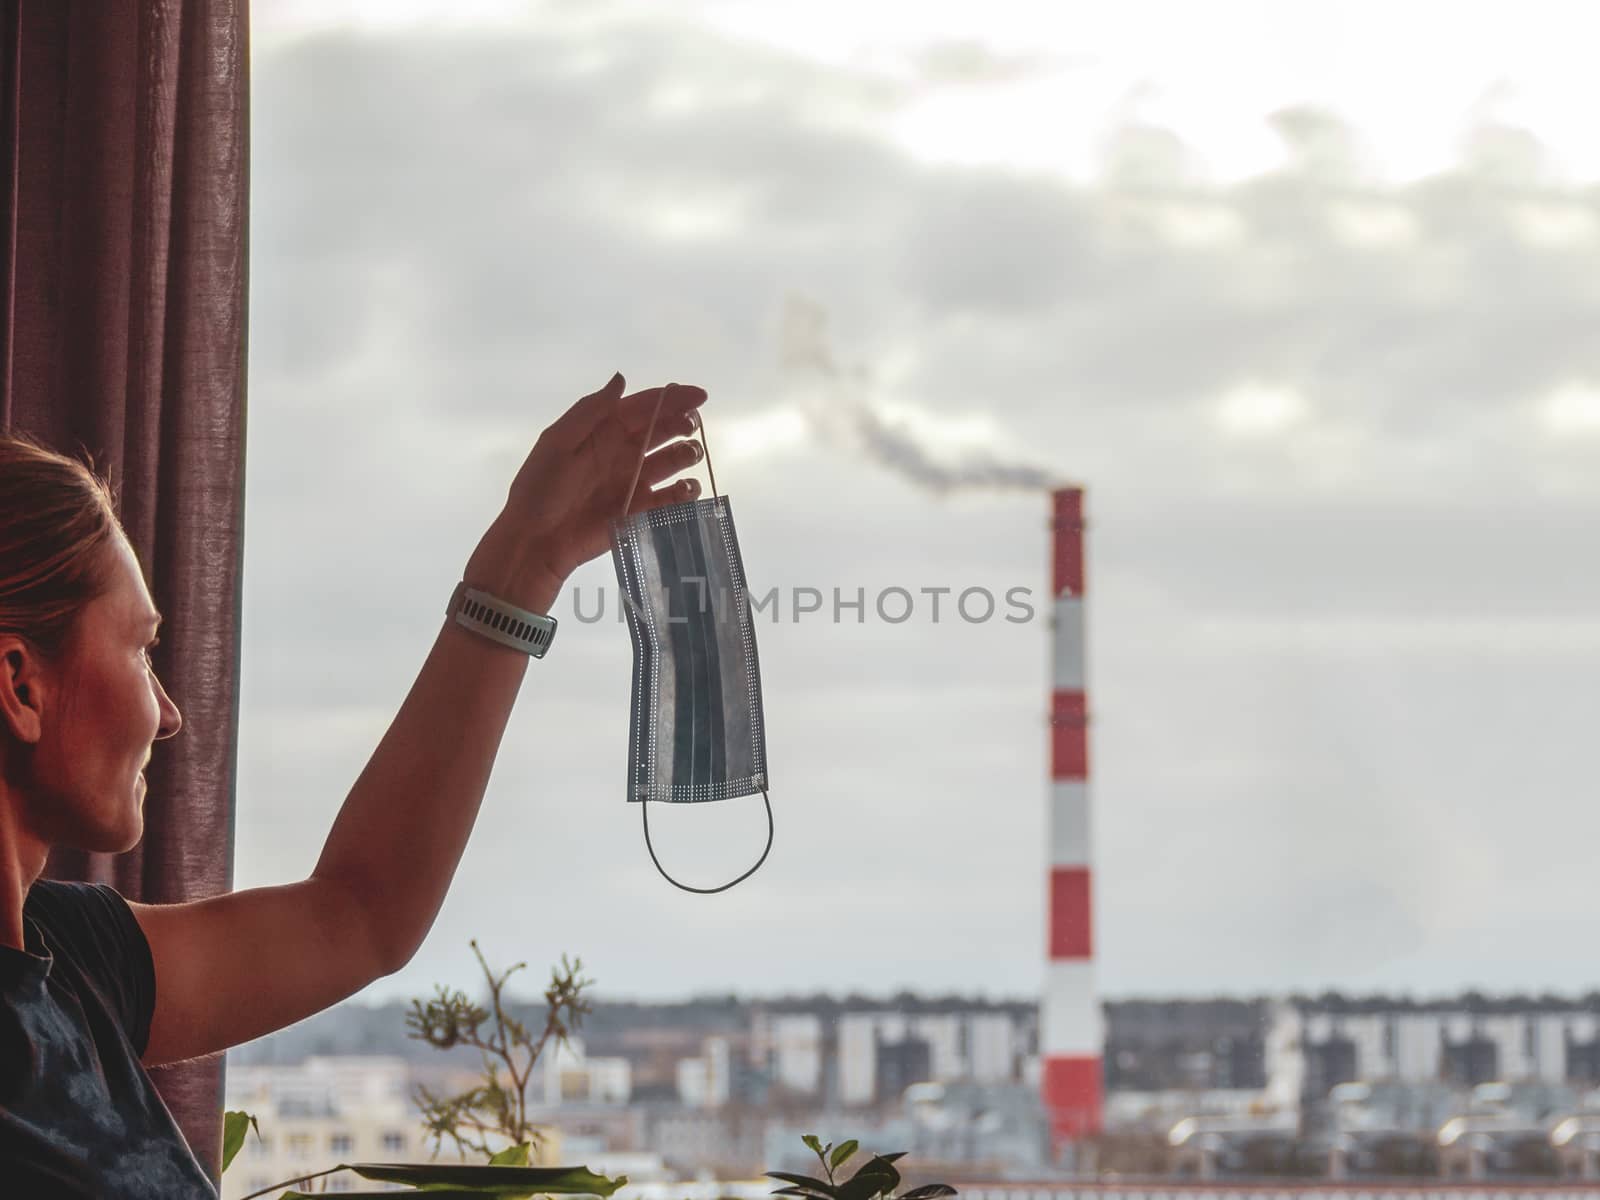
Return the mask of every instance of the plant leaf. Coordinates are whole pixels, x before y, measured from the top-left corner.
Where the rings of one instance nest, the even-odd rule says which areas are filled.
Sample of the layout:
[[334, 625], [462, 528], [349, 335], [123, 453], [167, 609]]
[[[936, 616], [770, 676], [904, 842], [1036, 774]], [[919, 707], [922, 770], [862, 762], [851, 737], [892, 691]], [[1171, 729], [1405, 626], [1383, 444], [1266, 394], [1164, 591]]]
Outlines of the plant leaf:
[[802, 1185], [797, 1185], [786, 1188], [774, 1190], [770, 1195], [796, 1195], [810, 1197], [814, 1200], [837, 1200], [836, 1192], [830, 1186], [828, 1190], [824, 1191]]
[[859, 1142], [853, 1139], [846, 1141], [833, 1150], [830, 1156], [829, 1162], [830, 1168], [837, 1168], [851, 1157], [859, 1147]]
[[817, 1135], [811, 1134], [802, 1135], [802, 1141], [806, 1145], [820, 1156], [823, 1152], [820, 1140]]
[[916, 1188], [903, 1194], [898, 1200], [938, 1200], [945, 1197], [952, 1197], [958, 1195], [957, 1190], [949, 1185], [941, 1184], [931, 1184]]
[[808, 1176], [778, 1171], [766, 1172], [768, 1177], [801, 1187], [814, 1194], [834, 1200], [839, 1196], [838, 1190], [832, 1183]]
[[839, 1188], [837, 1200], [869, 1200], [892, 1193], [897, 1181], [887, 1175], [863, 1171], [854, 1176]]
[[894, 1152], [875, 1156], [885, 1163], [892, 1163], [906, 1156], [907, 1152]]
[[492, 1156], [489, 1165], [527, 1167], [532, 1143], [523, 1143], [507, 1148]]
[[224, 1126], [222, 1171], [225, 1172], [244, 1143], [248, 1129], [253, 1126], [260, 1138], [260, 1130], [255, 1117], [247, 1112], [239, 1111], [229, 1111], [225, 1113]]
[[885, 1193], [891, 1193], [900, 1181], [899, 1172], [876, 1156], [838, 1189], [838, 1200], [870, 1200]]
[[892, 1180], [889, 1190], [899, 1186], [901, 1179], [900, 1172], [892, 1165], [890, 1160], [880, 1155], [875, 1155], [860, 1171], [869, 1171], [886, 1177]]
[[465, 1195], [508, 1197], [531, 1194], [573, 1194], [609, 1197], [628, 1181], [624, 1175], [612, 1180], [581, 1167], [528, 1167], [489, 1165], [378, 1163], [342, 1164], [364, 1177], [375, 1181], [407, 1184], [429, 1193], [453, 1190]]

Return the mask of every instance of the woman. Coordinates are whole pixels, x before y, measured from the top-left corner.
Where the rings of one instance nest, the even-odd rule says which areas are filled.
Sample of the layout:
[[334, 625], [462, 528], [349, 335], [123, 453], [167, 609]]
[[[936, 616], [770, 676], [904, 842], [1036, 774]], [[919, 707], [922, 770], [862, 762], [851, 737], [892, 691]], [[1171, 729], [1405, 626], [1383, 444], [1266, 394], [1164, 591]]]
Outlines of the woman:
[[[525, 655], [446, 620], [400, 711], [347, 797], [309, 879], [182, 904], [155, 906], [127, 902], [108, 886], [40, 880], [51, 846], [117, 854], [139, 842], [151, 745], [180, 731], [183, 719], [155, 676], [149, 657], [160, 621], [107, 487], [81, 465], [21, 438], [0, 435], [0, 1196], [175, 1200], [216, 1195], [144, 1072], [145, 1068], [221, 1051], [301, 1020], [404, 966], [429, 932], [473, 825], [527, 661]], [[610, 520], [631, 512], [695, 497], [693, 479], [651, 490], [699, 459], [698, 444], [675, 440], [692, 431], [704, 390], [675, 383], [626, 395], [620, 373], [544, 430], [510, 486], [508, 500], [465, 564], [464, 582], [524, 610], [548, 614], [570, 571], [608, 548]]]

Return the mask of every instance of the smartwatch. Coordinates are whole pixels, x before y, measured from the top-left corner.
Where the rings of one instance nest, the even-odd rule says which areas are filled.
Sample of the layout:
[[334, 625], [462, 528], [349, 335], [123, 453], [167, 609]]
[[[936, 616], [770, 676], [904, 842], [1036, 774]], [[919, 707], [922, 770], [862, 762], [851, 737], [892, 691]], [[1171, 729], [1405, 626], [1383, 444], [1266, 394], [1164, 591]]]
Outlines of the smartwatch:
[[488, 639], [536, 658], [542, 658], [552, 642], [557, 626], [556, 618], [523, 610], [481, 590], [469, 587], [464, 580], [456, 585], [447, 608], [447, 616], [456, 623]]

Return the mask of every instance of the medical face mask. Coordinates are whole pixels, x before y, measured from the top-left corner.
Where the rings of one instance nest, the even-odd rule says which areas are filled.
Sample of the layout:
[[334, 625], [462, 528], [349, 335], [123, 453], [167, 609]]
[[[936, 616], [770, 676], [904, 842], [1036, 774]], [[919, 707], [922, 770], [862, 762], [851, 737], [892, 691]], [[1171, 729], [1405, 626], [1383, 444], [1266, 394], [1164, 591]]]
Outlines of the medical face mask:
[[[761, 687], [752, 613], [729, 498], [718, 494], [711, 474], [712, 497], [653, 508], [612, 523], [612, 555], [634, 652], [630, 706], [627, 799], [641, 804], [646, 845], [659, 872], [677, 887], [704, 895], [726, 890], [753, 874], [764, 862], [773, 842]], [[741, 797], [761, 792], [769, 824], [766, 848], [755, 865], [729, 883], [713, 888], [690, 887], [672, 878], [661, 865], [649, 840], [649, 802], [696, 803]], [[709, 470], [710, 458], [702, 427], [697, 422]]]

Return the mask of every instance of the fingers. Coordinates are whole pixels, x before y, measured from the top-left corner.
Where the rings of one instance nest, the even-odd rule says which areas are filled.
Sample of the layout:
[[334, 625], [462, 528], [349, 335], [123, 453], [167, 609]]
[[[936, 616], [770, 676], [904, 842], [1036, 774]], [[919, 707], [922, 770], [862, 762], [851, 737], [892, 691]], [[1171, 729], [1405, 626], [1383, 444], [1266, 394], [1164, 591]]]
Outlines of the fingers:
[[639, 488], [652, 488], [674, 475], [697, 464], [704, 454], [699, 443], [694, 441], [678, 441], [646, 456], [640, 473]]
[[[676, 414], [659, 418], [651, 435], [649, 450], [654, 451], [661, 449], [665, 444], [676, 439], [692, 436], [696, 430], [695, 417], [693, 412]], [[642, 431], [633, 435], [636, 451]]]
[[699, 482], [692, 479], [680, 480], [673, 484], [654, 490], [662, 481], [677, 473], [698, 463], [703, 453], [699, 443], [680, 441], [649, 454], [639, 466], [637, 481], [626, 509], [628, 514], [693, 498], [699, 494]]
[[547, 430], [559, 446], [574, 448], [597, 434], [610, 418], [615, 419], [625, 438], [634, 441], [636, 447], [647, 429], [651, 430], [646, 451], [692, 431], [694, 411], [707, 399], [707, 392], [698, 386], [672, 383], [623, 395], [625, 381], [619, 372], [602, 388], [581, 398]]
[[[707, 398], [705, 389], [693, 385], [670, 383], [662, 387], [652, 387], [622, 397], [617, 405], [618, 416], [629, 436], [640, 436], [649, 428], [653, 414], [656, 424], [650, 440], [653, 446], [688, 431], [693, 426], [684, 424]], [[670, 428], [677, 431], [664, 435], [661, 430]]]
[[625, 387], [624, 377], [619, 371], [602, 388], [579, 399], [551, 428], [550, 432], [557, 434], [562, 445], [574, 446], [586, 439], [614, 408]]

